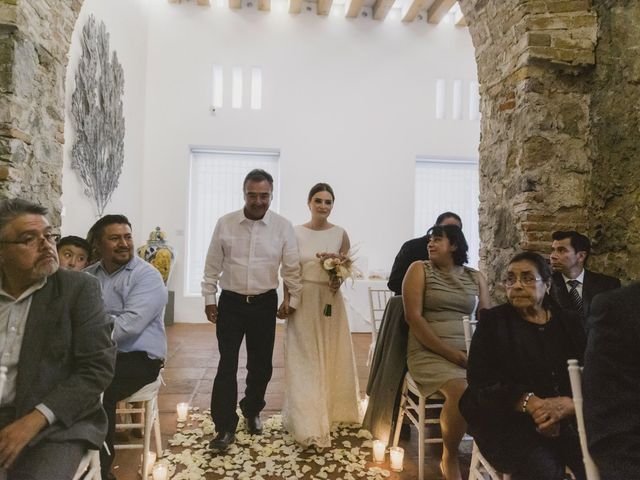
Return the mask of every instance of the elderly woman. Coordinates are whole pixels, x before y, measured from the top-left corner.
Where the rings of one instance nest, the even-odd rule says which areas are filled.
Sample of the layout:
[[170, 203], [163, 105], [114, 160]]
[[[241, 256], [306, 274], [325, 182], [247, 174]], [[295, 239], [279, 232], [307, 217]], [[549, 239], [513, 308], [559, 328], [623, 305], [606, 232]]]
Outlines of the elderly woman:
[[466, 429], [466, 424], [458, 409], [458, 402], [466, 387], [466, 368], [467, 362], [462, 317], [473, 312], [479, 299], [479, 305], [483, 308], [490, 306], [485, 277], [481, 273], [464, 265], [468, 260], [468, 245], [460, 228], [455, 225], [434, 226], [428, 233], [430, 239], [428, 244], [429, 260], [413, 262], [403, 281], [403, 296], [405, 315], [409, 328], [407, 360], [409, 371], [424, 395], [428, 396], [438, 391], [446, 397], [440, 418], [443, 441], [441, 470], [446, 480], [459, 480], [461, 476], [458, 458], [458, 447]]
[[545, 259], [538, 254], [527, 252], [514, 256], [509, 263], [504, 283], [507, 290], [508, 303], [481, 312], [479, 324], [471, 343], [467, 378], [469, 386], [460, 402], [460, 408], [469, 425], [470, 430], [482, 454], [498, 470], [512, 474], [512, 479], [550, 480], [563, 479], [568, 465], [578, 480], [585, 478], [576, 426], [566, 359], [582, 359], [585, 346], [584, 331], [578, 316], [572, 312], [562, 310], [553, 303], [548, 295], [551, 278], [551, 271]]

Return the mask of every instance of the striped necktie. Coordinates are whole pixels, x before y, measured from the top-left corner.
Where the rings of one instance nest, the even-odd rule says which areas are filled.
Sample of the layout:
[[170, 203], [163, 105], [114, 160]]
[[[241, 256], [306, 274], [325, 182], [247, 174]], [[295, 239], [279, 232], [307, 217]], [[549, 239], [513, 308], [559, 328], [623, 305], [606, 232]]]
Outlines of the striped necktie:
[[580, 315], [584, 315], [584, 310], [583, 301], [577, 289], [580, 284], [579, 280], [570, 280], [566, 282], [570, 287], [569, 293], [572, 302], [574, 306]]

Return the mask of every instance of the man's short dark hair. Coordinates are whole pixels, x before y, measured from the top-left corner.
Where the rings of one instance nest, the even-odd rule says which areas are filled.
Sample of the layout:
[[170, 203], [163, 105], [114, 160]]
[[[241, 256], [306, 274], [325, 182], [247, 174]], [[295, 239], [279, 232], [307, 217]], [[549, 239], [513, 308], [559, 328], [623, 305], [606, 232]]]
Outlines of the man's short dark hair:
[[243, 185], [243, 190], [244, 190], [248, 182], [258, 182], [267, 181], [270, 185], [273, 190], [273, 177], [269, 173], [262, 169], [254, 169], [248, 173], [244, 180]]
[[127, 224], [131, 228], [131, 224], [126, 216], [119, 214], [110, 214], [104, 216], [94, 223], [94, 225], [90, 229], [87, 235], [87, 240], [90, 245], [94, 242], [100, 239], [106, 227], [110, 225], [117, 224]]
[[453, 218], [459, 222], [462, 229], [462, 221], [459, 215], [455, 214], [457, 213], [447, 211], [447, 212], [442, 213], [437, 217], [435, 225], [440, 225], [442, 222], [448, 218]]
[[85, 250], [88, 256], [90, 253], [90, 246], [88, 242], [83, 238], [76, 236], [70, 235], [61, 238], [57, 244], [57, 249], [59, 252], [61, 248], [65, 246], [73, 246]]
[[48, 212], [47, 208], [35, 203], [18, 198], [13, 199], [7, 199], [0, 201], [0, 234], [7, 225], [17, 217], [26, 214], [30, 214], [46, 216]]
[[552, 240], [559, 241], [570, 237], [570, 243], [575, 252], [577, 253], [581, 251], [586, 252], [585, 263], [589, 256], [591, 252], [591, 244], [589, 239], [585, 236], [581, 234], [576, 231], [556, 231], [552, 233]]
[[456, 225], [436, 225], [427, 231], [427, 235], [430, 239], [432, 236], [439, 237], [446, 237], [451, 245], [455, 245], [457, 247], [455, 251], [452, 252], [453, 261], [455, 265], [460, 266], [468, 262], [468, 244], [460, 227]]

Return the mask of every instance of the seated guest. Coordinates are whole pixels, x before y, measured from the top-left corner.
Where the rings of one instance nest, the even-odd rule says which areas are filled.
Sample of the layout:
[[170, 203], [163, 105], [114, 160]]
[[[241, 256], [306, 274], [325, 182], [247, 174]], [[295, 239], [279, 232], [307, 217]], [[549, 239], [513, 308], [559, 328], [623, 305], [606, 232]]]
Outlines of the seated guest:
[[565, 478], [565, 467], [569, 466], [577, 480], [585, 479], [585, 474], [575, 422], [575, 414], [567, 368], [567, 359], [582, 359], [585, 340], [584, 330], [576, 313], [559, 308], [547, 295], [552, 273], [545, 259], [536, 253], [524, 252], [513, 257], [508, 265], [505, 282], [507, 290], [508, 303], [480, 312], [480, 321], [472, 340], [467, 371], [468, 388], [460, 402], [460, 409], [481, 452], [494, 468], [505, 473], [512, 473], [512, 480], [560, 480]]
[[102, 292], [107, 312], [114, 320], [113, 337], [117, 346], [115, 375], [111, 384], [104, 394], [103, 404], [109, 418], [109, 427], [106, 440], [109, 452], [103, 449], [101, 453], [102, 480], [114, 478], [109, 472], [113, 457], [113, 443], [115, 431], [116, 409], [117, 402], [131, 395], [144, 386], [155, 381], [163, 365], [167, 350], [163, 314], [167, 299], [167, 291], [160, 273], [152, 266], [134, 254], [131, 224], [124, 215], [106, 215], [95, 223], [90, 230], [94, 243], [93, 247], [102, 259], [84, 270], [96, 277], [102, 286]]
[[592, 245], [587, 237], [575, 231], [557, 231], [552, 234], [552, 249], [550, 257], [551, 266], [554, 272], [552, 281], [551, 296], [561, 307], [576, 311], [584, 319], [589, 315], [590, 305], [593, 297], [599, 293], [618, 288], [621, 284], [619, 279], [585, 269]]
[[90, 276], [60, 269], [55, 246], [57, 237], [46, 218], [47, 209], [23, 199], [0, 201], [0, 318], [3, 326], [0, 333], [0, 364], [8, 369], [6, 382], [0, 401], [0, 468], [8, 469], [8, 479], [72, 479], [85, 451], [90, 448], [97, 449], [103, 444], [107, 428], [107, 421], [99, 397], [113, 377], [115, 348], [111, 339], [111, 323], [104, 310], [98, 282]]
[[584, 413], [589, 450], [598, 468], [601, 480], [640, 479], [640, 413], [638, 409], [640, 402], [640, 300], [640, 284], [636, 284], [597, 296], [593, 303], [589, 320], [589, 333], [584, 365], [583, 378]]
[[[423, 261], [429, 259], [428, 248], [428, 235], [423, 236], [408, 241], [403, 244], [394, 261], [387, 285], [389, 289], [397, 295], [402, 295], [402, 283], [405, 275], [410, 265], [415, 261]], [[444, 212], [437, 217], [436, 225], [456, 225], [462, 229], [462, 223], [460, 217], [456, 214], [452, 212]]]
[[405, 317], [409, 327], [407, 362], [410, 374], [418, 384], [422, 394], [428, 396], [438, 391], [442, 393], [445, 399], [440, 419], [442, 428], [443, 450], [441, 467], [443, 475], [449, 480], [458, 480], [461, 476], [458, 458], [458, 447], [466, 429], [466, 424], [458, 409], [458, 402], [467, 385], [466, 378], [467, 359], [462, 317], [474, 313], [478, 296], [481, 309], [490, 306], [485, 277], [476, 270], [463, 266], [468, 260], [468, 246], [461, 229], [455, 225], [434, 226], [427, 234], [430, 238], [428, 246], [429, 260], [411, 263], [403, 284], [403, 298]]
[[57, 247], [57, 251], [59, 259], [60, 267], [81, 272], [88, 264], [90, 247], [86, 240], [77, 236], [65, 236], [59, 240]]

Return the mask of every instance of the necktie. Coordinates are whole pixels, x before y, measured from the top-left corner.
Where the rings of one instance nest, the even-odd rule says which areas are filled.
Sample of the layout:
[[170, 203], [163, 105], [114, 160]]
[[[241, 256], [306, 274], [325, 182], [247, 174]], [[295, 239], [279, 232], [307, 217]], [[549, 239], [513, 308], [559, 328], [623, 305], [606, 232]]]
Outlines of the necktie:
[[584, 315], [583, 301], [580, 295], [577, 290], [577, 286], [580, 285], [580, 282], [576, 280], [570, 280], [566, 283], [570, 286], [569, 294], [571, 298], [573, 304], [576, 309], [580, 315]]

